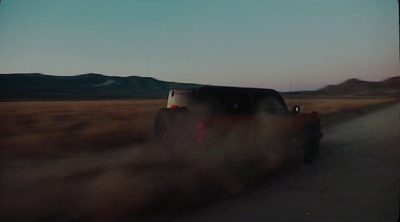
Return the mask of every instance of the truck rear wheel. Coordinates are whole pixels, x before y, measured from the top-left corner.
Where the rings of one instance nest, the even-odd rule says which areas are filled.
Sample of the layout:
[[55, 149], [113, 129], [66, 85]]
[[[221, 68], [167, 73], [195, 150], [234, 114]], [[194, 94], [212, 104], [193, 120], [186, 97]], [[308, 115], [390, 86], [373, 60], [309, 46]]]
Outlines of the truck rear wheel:
[[155, 121], [155, 135], [158, 140], [162, 142], [170, 145], [177, 144], [181, 144], [185, 141], [191, 138], [195, 138], [192, 131], [196, 129], [194, 124], [188, 120], [193, 119], [189, 117], [186, 109], [181, 108], [177, 110], [160, 110], [157, 114]]
[[157, 138], [162, 140], [166, 140], [168, 138], [169, 128], [167, 121], [165, 117], [165, 115], [161, 114], [162, 115], [158, 115], [155, 122], [155, 133]]
[[156, 129], [157, 127], [156, 133], [157, 137], [164, 140], [168, 137], [168, 133], [167, 126], [165, 121], [161, 121], [157, 124]]

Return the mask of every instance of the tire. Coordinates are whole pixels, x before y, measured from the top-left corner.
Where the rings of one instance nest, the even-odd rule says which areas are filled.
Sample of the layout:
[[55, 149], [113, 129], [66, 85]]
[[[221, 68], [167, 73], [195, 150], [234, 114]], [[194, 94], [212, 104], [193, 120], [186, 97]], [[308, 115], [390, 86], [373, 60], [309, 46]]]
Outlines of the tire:
[[166, 119], [165, 114], [164, 116], [161, 112], [159, 115], [157, 115], [155, 123], [155, 134], [158, 139], [163, 140], [167, 140], [169, 131], [169, 127], [167, 122]]
[[319, 151], [319, 139], [315, 134], [319, 131], [315, 130], [307, 130], [306, 132], [302, 134], [301, 139], [301, 147], [303, 154], [303, 159], [305, 163], [311, 163], [317, 160], [318, 159]]
[[173, 110], [163, 109], [158, 112], [156, 116], [154, 128], [155, 130], [155, 135], [158, 141], [164, 144], [168, 144], [169, 146], [173, 145], [177, 143], [179, 144], [191, 137], [196, 138], [188, 133], [196, 128], [192, 127], [188, 130], [186, 126], [188, 123], [188, 114], [186, 109], [182, 109], [177, 110]]

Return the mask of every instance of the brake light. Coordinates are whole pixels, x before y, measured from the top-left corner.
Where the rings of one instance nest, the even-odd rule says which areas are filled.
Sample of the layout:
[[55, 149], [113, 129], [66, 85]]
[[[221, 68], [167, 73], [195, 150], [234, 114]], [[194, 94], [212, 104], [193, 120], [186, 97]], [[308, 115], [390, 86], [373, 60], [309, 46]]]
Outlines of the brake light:
[[178, 107], [176, 105], [172, 105], [171, 108], [172, 109], [176, 109]]
[[207, 134], [207, 130], [205, 128], [205, 124], [203, 122], [199, 122], [197, 125], [197, 142], [201, 142], [203, 141], [206, 134]]

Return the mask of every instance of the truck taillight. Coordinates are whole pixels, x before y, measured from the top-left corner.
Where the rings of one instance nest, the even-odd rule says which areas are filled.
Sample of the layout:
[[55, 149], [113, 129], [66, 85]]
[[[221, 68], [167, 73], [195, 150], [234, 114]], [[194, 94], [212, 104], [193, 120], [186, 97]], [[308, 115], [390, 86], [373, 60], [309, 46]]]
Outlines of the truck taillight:
[[199, 122], [197, 125], [197, 142], [201, 142], [204, 140], [206, 133], [207, 135], [207, 130], [205, 128], [205, 124], [203, 122]]

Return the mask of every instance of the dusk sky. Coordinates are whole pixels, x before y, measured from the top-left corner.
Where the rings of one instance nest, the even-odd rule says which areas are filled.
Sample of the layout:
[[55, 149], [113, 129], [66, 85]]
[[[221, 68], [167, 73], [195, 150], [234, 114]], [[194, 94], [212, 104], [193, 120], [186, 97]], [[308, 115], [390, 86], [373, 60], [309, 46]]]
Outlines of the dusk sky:
[[74, 75], [86, 73], [97, 73], [113, 76], [138, 76], [153, 77], [160, 80], [234, 86], [273, 88], [280, 90], [289, 90], [291, 77], [294, 90], [317, 89], [329, 84], [337, 84], [349, 78], [357, 78], [370, 81], [378, 81], [400, 74], [399, 52], [398, 0], [195, 0], [83, 0], [79, 1], [51, 0], [3, 0], [0, 4], [0, 73], [29, 73], [34, 72], [55, 75]]

